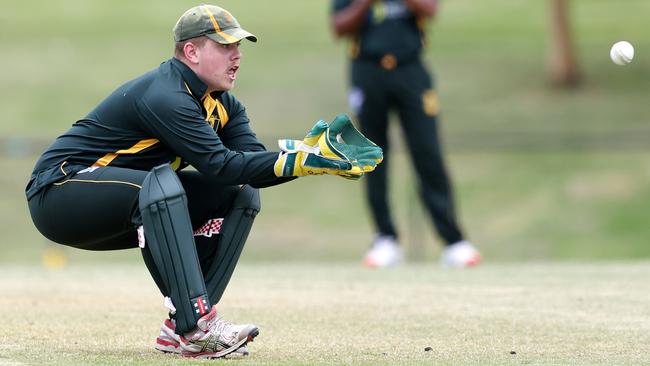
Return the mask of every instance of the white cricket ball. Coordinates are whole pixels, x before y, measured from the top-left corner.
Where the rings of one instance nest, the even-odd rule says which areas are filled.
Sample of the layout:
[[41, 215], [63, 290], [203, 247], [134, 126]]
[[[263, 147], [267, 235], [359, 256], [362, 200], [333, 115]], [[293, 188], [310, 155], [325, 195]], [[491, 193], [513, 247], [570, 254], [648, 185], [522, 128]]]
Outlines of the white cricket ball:
[[610, 57], [613, 62], [618, 65], [624, 65], [629, 64], [632, 60], [634, 56], [634, 48], [629, 42], [625, 41], [620, 41], [615, 43], [612, 47], [610, 51]]

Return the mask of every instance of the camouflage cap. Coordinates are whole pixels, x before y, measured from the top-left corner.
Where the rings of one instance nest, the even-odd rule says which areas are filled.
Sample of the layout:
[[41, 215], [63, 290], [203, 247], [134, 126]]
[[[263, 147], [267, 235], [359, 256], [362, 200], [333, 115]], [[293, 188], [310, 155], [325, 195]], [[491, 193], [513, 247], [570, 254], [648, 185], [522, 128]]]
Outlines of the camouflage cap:
[[241, 27], [235, 18], [226, 10], [214, 5], [200, 5], [187, 10], [179, 19], [173, 29], [174, 37], [175, 41], [178, 42], [201, 36], [206, 36], [221, 44], [229, 44], [238, 42], [245, 38], [253, 42], [257, 42], [257, 37], [243, 29]]

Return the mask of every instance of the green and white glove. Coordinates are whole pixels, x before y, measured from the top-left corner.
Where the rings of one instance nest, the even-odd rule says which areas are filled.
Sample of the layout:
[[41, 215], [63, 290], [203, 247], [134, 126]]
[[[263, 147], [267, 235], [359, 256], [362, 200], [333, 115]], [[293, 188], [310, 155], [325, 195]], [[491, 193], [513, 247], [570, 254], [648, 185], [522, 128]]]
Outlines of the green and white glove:
[[352, 169], [352, 165], [350, 161], [340, 158], [335, 155], [326, 156], [320, 153], [318, 141], [321, 136], [324, 135], [328, 128], [328, 124], [321, 120], [316, 123], [302, 141], [290, 140], [280, 140], [279, 144], [282, 150], [274, 166], [275, 175], [279, 177], [299, 177], [308, 175], [337, 174]]
[[376, 167], [383, 159], [383, 152], [381, 148], [366, 137], [356, 129], [347, 115], [340, 114], [330, 124], [325, 134], [320, 137], [318, 142], [320, 150], [324, 156], [337, 156], [352, 163], [352, 168], [344, 173], [338, 175], [351, 179], [359, 179], [363, 174], [373, 171]]
[[364, 136], [357, 130], [346, 115], [338, 115], [329, 126], [322, 130], [323, 125], [327, 126], [326, 122], [320, 121], [321, 125], [317, 132], [309, 135], [304, 141], [287, 139], [279, 140], [280, 149], [285, 152], [295, 152], [300, 150], [315, 153], [333, 160], [344, 160], [350, 162], [351, 166], [348, 170], [331, 170], [326, 174], [334, 174], [349, 179], [358, 180], [367, 172], [373, 171], [383, 159], [382, 149]]

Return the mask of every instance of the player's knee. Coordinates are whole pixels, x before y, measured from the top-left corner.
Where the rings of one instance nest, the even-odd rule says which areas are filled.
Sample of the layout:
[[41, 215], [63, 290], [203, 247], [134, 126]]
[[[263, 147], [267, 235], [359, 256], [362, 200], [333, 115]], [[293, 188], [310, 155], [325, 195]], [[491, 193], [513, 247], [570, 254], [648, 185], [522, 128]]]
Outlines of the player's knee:
[[244, 185], [240, 190], [237, 195], [233, 203], [233, 208], [245, 209], [250, 212], [253, 216], [257, 214], [261, 209], [261, 202], [260, 197], [259, 190], [248, 185]]
[[153, 168], [143, 181], [139, 196], [140, 209], [142, 210], [146, 206], [178, 197], [185, 196], [185, 192], [183, 187], [174, 170], [167, 164]]

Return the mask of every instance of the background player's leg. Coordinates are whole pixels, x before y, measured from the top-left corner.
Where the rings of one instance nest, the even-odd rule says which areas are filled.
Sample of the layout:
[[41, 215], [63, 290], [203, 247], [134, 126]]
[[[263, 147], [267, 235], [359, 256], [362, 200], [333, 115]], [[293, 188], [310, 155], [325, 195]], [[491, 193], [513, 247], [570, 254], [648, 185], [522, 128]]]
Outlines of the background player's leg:
[[369, 250], [364, 257], [364, 264], [372, 268], [392, 266], [401, 262], [402, 254], [397, 242], [397, 232], [393, 222], [388, 199], [388, 178], [390, 155], [390, 147], [388, 135], [389, 124], [388, 113], [392, 102], [389, 97], [388, 88], [386, 82], [387, 72], [374, 62], [354, 61], [352, 67], [352, 80], [353, 88], [350, 95], [350, 109], [358, 115], [361, 130], [364, 135], [383, 149], [384, 157], [382, 164], [379, 164], [373, 173], [366, 176], [366, 197], [375, 227], [376, 235]]
[[424, 204], [431, 216], [434, 224], [439, 234], [448, 245], [462, 240], [462, 233], [457, 223], [452, 189], [443, 158], [441, 144], [438, 134], [437, 115], [438, 111], [437, 98], [432, 88], [431, 78], [422, 65], [416, 63], [399, 70], [401, 74], [397, 79], [399, 87], [395, 95], [399, 100], [399, 113], [410, 154], [419, 178], [420, 191]]
[[392, 218], [388, 198], [388, 174], [390, 157], [389, 152], [390, 148], [388, 136], [388, 114], [390, 103], [385, 84], [382, 79], [385, 71], [377, 65], [363, 62], [354, 62], [352, 68], [352, 90], [350, 94], [350, 109], [357, 114], [361, 131], [364, 135], [383, 149], [384, 157], [383, 164], [379, 164], [373, 173], [365, 176], [366, 189], [366, 196], [376, 231], [380, 235], [398, 237]]

